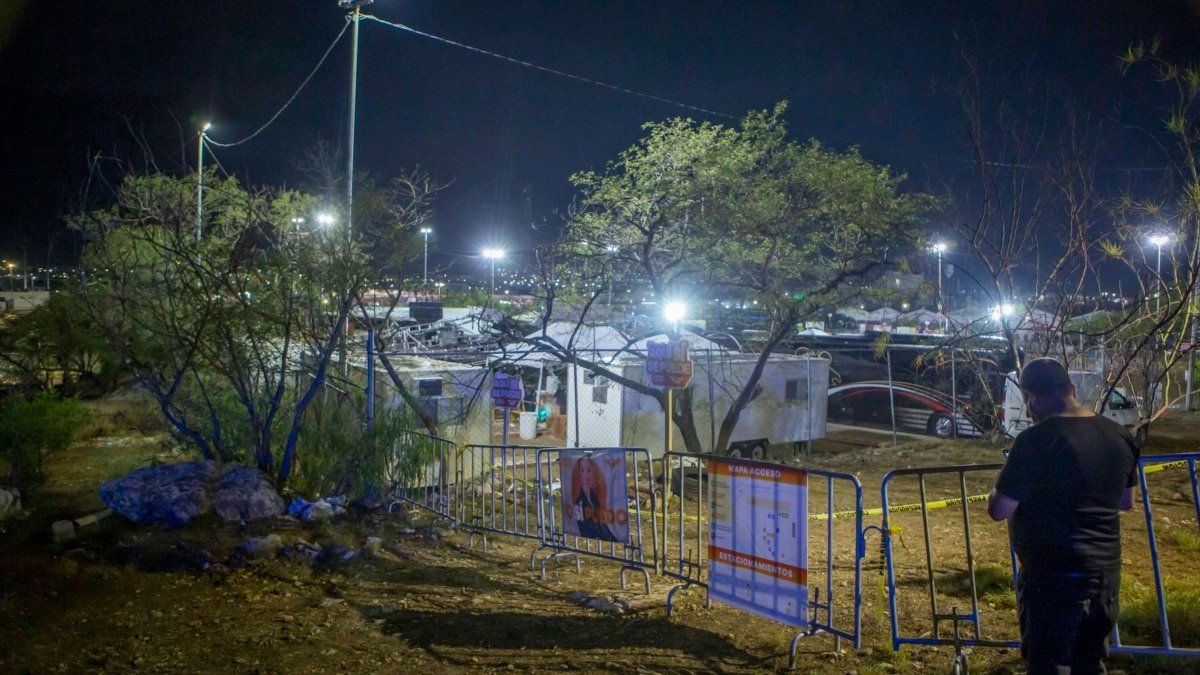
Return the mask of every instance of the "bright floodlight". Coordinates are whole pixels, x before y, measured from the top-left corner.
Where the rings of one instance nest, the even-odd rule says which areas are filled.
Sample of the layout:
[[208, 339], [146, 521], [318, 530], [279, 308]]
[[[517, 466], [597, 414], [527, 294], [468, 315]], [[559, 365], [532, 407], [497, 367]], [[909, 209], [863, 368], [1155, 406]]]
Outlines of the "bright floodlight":
[[667, 303], [664, 309], [664, 316], [666, 320], [672, 323], [676, 323], [680, 321], [684, 318], [686, 311], [686, 306], [682, 303], [677, 302]]
[[202, 132], [206, 132], [210, 130], [212, 126], [212, 122], [205, 122], [202, 127]]
[[502, 249], [485, 248], [487, 249], [483, 249], [482, 254], [484, 258], [493, 259], [503, 258], [505, 255], [505, 251]]
[[995, 321], [999, 321], [1012, 315], [1015, 311], [1013, 305], [1008, 303], [1003, 304], [998, 306], [994, 306], [991, 311], [991, 318]]
[[947, 250], [948, 246], [945, 242], [941, 242], [939, 241], [932, 246], [933, 250], [938, 253], [943, 253]]
[[1155, 234], [1149, 237], [1150, 243], [1160, 248], [1171, 241], [1171, 236], [1167, 234], [1163, 234]]
[[428, 227], [423, 227], [421, 228], [420, 229], [420, 233], [424, 235], [428, 235], [428, 234], [432, 233], [432, 229]]
[[321, 212], [316, 215], [316, 220], [319, 224], [323, 226], [327, 226], [331, 225], [335, 222], [335, 218], [331, 213], [325, 212]]

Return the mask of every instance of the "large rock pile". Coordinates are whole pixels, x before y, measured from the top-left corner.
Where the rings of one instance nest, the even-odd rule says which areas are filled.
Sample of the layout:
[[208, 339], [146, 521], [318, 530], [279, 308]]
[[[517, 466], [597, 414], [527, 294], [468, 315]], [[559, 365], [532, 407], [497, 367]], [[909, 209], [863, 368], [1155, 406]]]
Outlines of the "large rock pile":
[[103, 484], [99, 492], [106, 505], [134, 522], [169, 527], [181, 527], [198, 516], [212, 511], [225, 521], [247, 521], [273, 517], [282, 513], [284, 508], [283, 499], [259, 469], [228, 464], [221, 470], [213, 461], [191, 461], [138, 469], [126, 475]]

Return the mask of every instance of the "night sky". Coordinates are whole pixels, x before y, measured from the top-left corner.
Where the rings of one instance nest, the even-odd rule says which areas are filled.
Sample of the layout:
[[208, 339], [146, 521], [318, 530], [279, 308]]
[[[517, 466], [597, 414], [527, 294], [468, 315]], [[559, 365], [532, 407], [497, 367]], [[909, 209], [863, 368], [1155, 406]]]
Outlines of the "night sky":
[[[1106, 181], [1155, 184], [1153, 172], [1127, 171], [1166, 164], [1153, 142], [1167, 98], [1147, 74], [1121, 76], [1116, 58], [1131, 42], [1161, 37], [1165, 56], [1200, 63], [1200, 2], [685, 2], [673, 0], [585, 2], [378, 0], [364, 12], [464, 44], [737, 118], [788, 99], [788, 121], [796, 138], [814, 137], [840, 149], [856, 144], [867, 158], [910, 174], [913, 190], [966, 167], [958, 89], [964, 74], [961, 48], [978, 58], [988, 94], [1034, 116], [1050, 98], [1072, 100], [1110, 129], [1104, 157]], [[195, 165], [195, 132], [203, 120], [212, 120], [211, 138], [228, 143], [252, 133], [280, 108], [318, 61], [345, 22], [334, 0], [174, 1], [7, 1], [0, 5], [0, 172], [0, 258], [70, 261], [79, 251], [71, 236], [60, 236], [63, 215], [106, 199], [105, 182], [121, 175], [115, 158], [144, 169], [147, 159], [129, 129], [144, 137], [159, 169], [179, 173]], [[519, 250], [554, 235], [573, 194], [567, 178], [576, 170], [599, 169], [640, 137], [642, 123], [683, 115], [718, 122], [731, 120], [534, 70], [365, 20], [361, 28], [356, 167], [382, 179], [418, 164], [449, 185], [438, 201], [431, 248], [444, 264], [493, 244]], [[307, 87], [269, 129], [243, 146], [214, 152], [223, 167], [249, 183], [301, 185], [295, 162], [318, 141], [345, 144], [350, 45], [349, 30]]]

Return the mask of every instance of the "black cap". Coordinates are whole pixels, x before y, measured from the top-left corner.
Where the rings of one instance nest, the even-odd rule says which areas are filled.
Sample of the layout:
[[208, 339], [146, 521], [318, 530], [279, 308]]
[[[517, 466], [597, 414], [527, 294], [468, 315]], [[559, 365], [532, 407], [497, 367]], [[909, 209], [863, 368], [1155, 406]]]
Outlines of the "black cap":
[[1053, 358], [1046, 357], [1030, 360], [1024, 366], [1020, 375], [1020, 386], [1023, 390], [1037, 394], [1054, 394], [1067, 390], [1072, 384], [1067, 370], [1060, 362]]

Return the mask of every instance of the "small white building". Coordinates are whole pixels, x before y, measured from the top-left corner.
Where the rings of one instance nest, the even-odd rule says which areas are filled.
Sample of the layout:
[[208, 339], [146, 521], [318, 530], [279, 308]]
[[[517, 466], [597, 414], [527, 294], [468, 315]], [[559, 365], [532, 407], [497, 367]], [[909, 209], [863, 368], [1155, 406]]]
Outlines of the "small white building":
[[[745, 456], [761, 456], [771, 444], [792, 444], [825, 436], [829, 360], [821, 357], [771, 354], [754, 397], [742, 412], [730, 443], [741, 447]], [[567, 407], [566, 444], [588, 447], [645, 447], [656, 458], [663, 455], [665, 412], [656, 399], [633, 391], [610, 379], [579, 367], [568, 367], [566, 384], [571, 402]], [[758, 355], [729, 351], [699, 336], [687, 336], [694, 373], [690, 385], [696, 429], [703, 451], [711, 453], [722, 420], [753, 368]], [[608, 364], [609, 369], [632, 382], [645, 382], [646, 342], [667, 340], [663, 334], [638, 341]], [[672, 441], [675, 452], [687, 450], [676, 427]], [[717, 448], [723, 455], [727, 448]]]
[[[423, 410], [436, 420], [438, 435], [461, 445], [490, 443], [491, 387], [491, 375], [488, 368], [407, 354], [389, 356], [389, 361], [407, 390], [416, 397]], [[394, 388], [387, 371], [378, 364], [375, 371], [380, 395], [386, 407], [406, 406], [405, 401]]]

